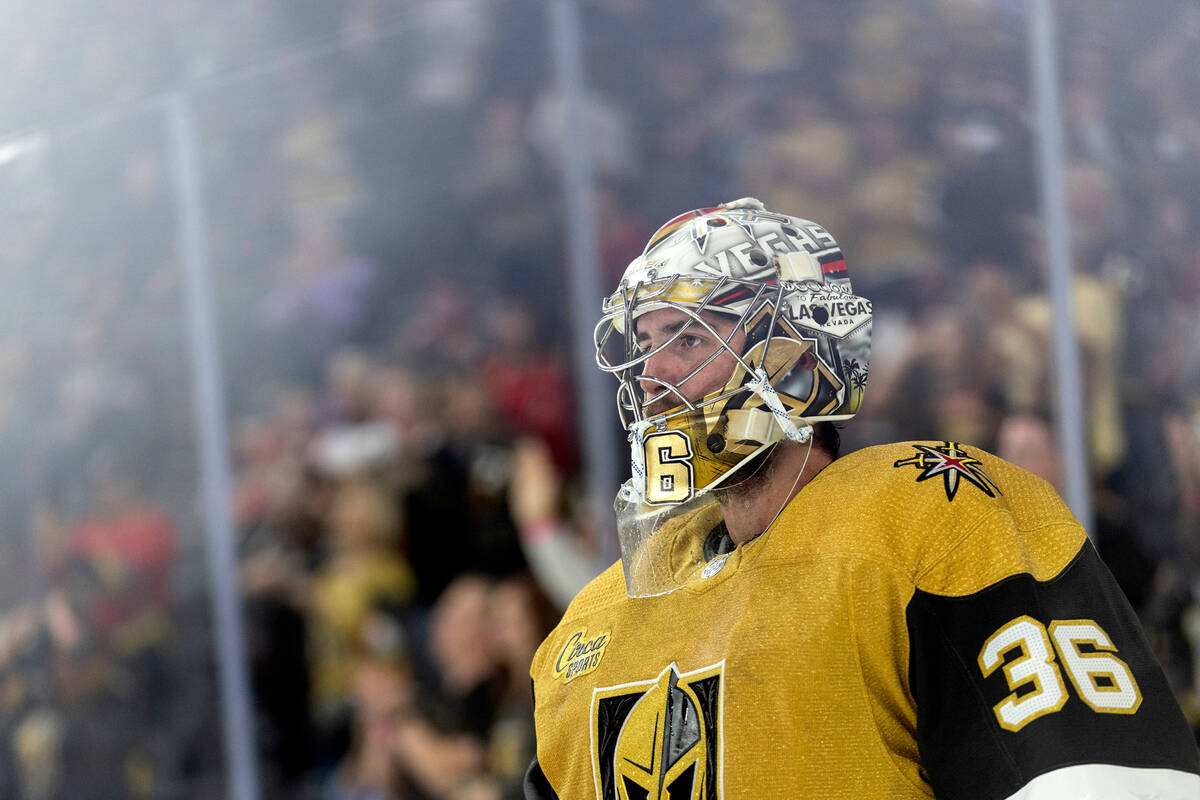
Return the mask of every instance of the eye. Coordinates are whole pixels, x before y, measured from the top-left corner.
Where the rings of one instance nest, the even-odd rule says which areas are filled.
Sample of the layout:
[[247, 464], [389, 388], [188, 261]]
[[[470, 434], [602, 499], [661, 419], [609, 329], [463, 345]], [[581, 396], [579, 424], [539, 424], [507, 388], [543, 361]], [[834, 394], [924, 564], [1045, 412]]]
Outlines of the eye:
[[695, 335], [685, 334], [680, 337], [679, 341], [682, 347], [686, 349], [693, 349], [700, 346], [703, 342], [702, 338]]

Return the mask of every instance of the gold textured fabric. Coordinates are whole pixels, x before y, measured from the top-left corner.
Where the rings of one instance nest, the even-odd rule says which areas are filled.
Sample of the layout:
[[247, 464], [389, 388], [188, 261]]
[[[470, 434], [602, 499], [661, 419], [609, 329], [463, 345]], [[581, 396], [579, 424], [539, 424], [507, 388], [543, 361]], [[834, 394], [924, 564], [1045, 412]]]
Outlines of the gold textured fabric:
[[[960, 467], [936, 471], [937, 451], [904, 443], [864, 449], [835, 461], [802, 490], [765, 534], [711, 564], [692, 584], [664, 596], [634, 599], [626, 596], [620, 564], [614, 565], [580, 593], [533, 660], [539, 763], [559, 798], [689, 797], [696, 798], [932, 798], [922, 773], [916, 738], [916, 710], [908, 682], [909, 652], [906, 607], [917, 589], [943, 596], [967, 596], [1021, 572], [1043, 581], [1060, 573], [1087, 543], [1085, 534], [1053, 489], [1035, 476], [984, 452], [963, 447]], [[685, 794], [668, 791], [682, 776], [697, 784]]]

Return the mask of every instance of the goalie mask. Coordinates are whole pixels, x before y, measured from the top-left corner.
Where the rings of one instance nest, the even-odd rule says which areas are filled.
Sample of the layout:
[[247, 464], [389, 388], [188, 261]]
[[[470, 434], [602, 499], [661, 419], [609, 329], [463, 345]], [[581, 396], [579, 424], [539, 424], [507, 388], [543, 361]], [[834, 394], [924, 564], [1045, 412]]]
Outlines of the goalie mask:
[[681, 214], [656, 231], [642, 254], [629, 265], [616, 291], [603, 302], [603, 315], [595, 331], [598, 365], [618, 378], [617, 406], [631, 445], [632, 476], [622, 487], [615, 504], [628, 590], [634, 596], [663, 593], [687, 582], [706, 561], [701, 520], [720, 521], [711, 490], [743, 480], [753, 459], [783, 440], [809, 442], [815, 422], [849, 420], [861, 405], [868, 369], [871, 322], [871, 302], [853, 294], [842, 254], [831, 234], [815, 222], [768, 211], [758, 199], [746, 198], [722, 205]]

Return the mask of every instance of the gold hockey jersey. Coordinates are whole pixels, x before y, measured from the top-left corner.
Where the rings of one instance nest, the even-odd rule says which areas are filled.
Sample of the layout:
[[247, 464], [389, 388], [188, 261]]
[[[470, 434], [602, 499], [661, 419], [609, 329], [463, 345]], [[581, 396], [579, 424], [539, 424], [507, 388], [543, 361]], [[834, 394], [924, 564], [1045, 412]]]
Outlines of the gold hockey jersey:
[[580, 592], [532, 661], [538, 752], [527, 779], [527, 797], [611, 800], [738, 800], [742, 798], [964, 798], [979, 799], [1073, 797], [1061, 787], [1130, 785], [1155, 789], [1162, 798], [1200, 797], [1200, 754], [1131, 610], [1071, 513], [1047, 483], [987, 453], [950, 442], [920, 442], [869, 448], [838, 459], [807, 484], [764, 535], [709, 563], [695, 581], [666, 596], [628, 598], [619, 562]]

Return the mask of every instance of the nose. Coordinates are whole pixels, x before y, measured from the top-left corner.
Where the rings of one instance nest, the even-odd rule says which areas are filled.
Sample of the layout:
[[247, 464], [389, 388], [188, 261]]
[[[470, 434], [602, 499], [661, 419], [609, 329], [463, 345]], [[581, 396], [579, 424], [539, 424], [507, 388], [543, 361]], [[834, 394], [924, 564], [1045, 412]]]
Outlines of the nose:
[[644, 363], [641, 379], [638, 384], [647, 400], [669, 390], [660, 381], [676, 386], [682, 376], [679, 369], [678, 359], [671, 356], [668, 351], [664, 350], [648, 357]]

